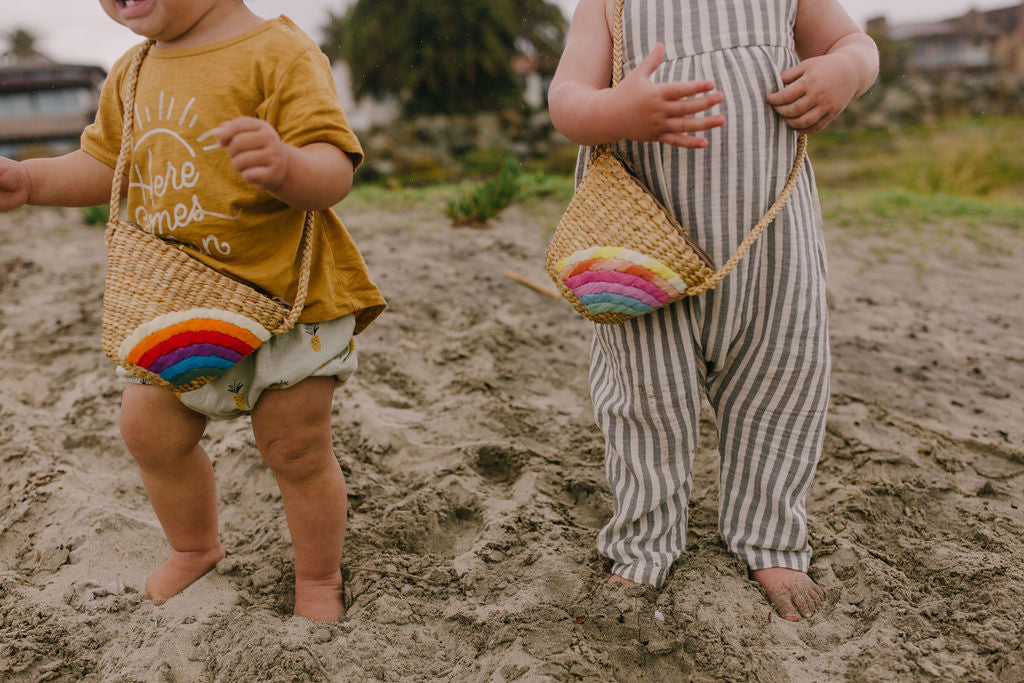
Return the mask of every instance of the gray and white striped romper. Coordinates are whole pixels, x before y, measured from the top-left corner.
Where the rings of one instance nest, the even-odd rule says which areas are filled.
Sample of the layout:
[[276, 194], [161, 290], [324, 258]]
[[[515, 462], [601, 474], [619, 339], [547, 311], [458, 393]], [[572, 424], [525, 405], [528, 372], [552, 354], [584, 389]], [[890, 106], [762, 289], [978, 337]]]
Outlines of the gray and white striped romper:
[[[716, 289], [620, 325], [595, 325], [590, 378], [596, 419], [606, 438], [606, 471], [614, 496], [614, 515], [598, 536], [598, 549], [613, 560], [613, 572], [632, 581], [660, 586], [685, 547], [686, 523], [702, 396], [706, 395], [715, 415], [720, 445], [720, 529], [729, 548], [752, 569], [781, 566], [806, 572], [810, 557], [804, 504], [822, 445], [829, 390], [829, 353], [825, 293], [826, 263], [819, 204], [809, 163], [787, 207], [735, 270]], [[619, 150], [647, 185], [720, 265], [724, 262], [782, 190], [794, 158], [798, 137], [765, 102], [765, 96], [782, 88], [780, 72], [796, 64], [793, 29], [798, 0], [627, 0], [625, 8], [625, 69], [628, 74], [662, 40], [668, 54], [653, 77], [658, 82], [710, 78], [726, 98], [715, 111], [726, 115], [726, 125], [706, 133], [708, 148], [693, 151], [656, 143], [620, 142]]]

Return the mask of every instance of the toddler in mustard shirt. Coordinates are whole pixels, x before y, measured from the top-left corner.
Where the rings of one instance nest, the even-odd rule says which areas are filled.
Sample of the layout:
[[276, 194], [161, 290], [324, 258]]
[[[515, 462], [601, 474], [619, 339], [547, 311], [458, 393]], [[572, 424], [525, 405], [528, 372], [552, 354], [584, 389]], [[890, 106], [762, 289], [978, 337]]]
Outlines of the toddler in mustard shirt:
[[126, 116], [132, 116], [135, 142], [126, 182], [129, 218], [204, 263], [288, 303], [296, 299], [298, 254], [306, 210], [314, 211], [313, 267], [305, 307], [294, 330], [270, 340], [218, 379], [181, 396], [127, 376], [119, 427], [171, 547], [171, 556], [146, 579], [146, 594], [159, 605], [208, 573], [225, 554], [219, 538], [215, 484], [211, 462], [200, 443], [208, 420], [250, 414], [256, 444], [278, 482], [295, 552], [295, 614], [326, 622], [343, 616], [340, 563], [347, 513], [345, 481], [332, 449], [331, 414], [334, 389], [356, 369], [353, 340], [386, 306], [351, 238], [331, 208], [348, 194], [363, 152], [340, 107], [327, 59], [308, 36], [285, 17], [264, 21], [238, 0], [99, 0], [108, 16], [148, 39], [149, 50], [141, 65], [134, 112], [124, 112], [128, 68], [141, 45], [116, 62], [104, 86], [96, 121], [83, 133], [81, 149], [63, 157], [15, 162], [0, 157], [0, 211], [23, 205], [93, 206], [108, 199]]

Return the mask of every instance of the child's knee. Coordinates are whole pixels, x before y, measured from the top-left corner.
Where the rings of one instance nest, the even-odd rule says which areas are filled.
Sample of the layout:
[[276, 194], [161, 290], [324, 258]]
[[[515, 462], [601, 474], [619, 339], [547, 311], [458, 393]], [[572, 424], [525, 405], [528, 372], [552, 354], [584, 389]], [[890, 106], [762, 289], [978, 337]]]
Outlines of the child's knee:
[[205, 431], [205, 419], [184, 408], [170, 392], [152, 387], [133, 386], [126, 389], [119, 418], [119, 427], [123, 441], [134, 458], [142, 465], [155, 464], [175, 460], [191, 452]]
[[301, 429], [301, 428], [263, 437], [257, 441], [257, 446], [268, 466], [276, 475], [293, 481], [306, 479], [318, 473], [334, 459], [329, 432], [325, 434], [320, 430]]

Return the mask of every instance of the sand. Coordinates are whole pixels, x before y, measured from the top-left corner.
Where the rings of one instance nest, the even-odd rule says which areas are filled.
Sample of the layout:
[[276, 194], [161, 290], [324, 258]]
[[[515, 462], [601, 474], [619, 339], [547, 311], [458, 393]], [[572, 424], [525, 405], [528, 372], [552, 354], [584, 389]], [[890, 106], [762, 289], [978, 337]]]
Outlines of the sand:
[[218, 480], [225, 559], [216, 570], [161, 608], [140, 599], [144, 578], [168, 550], [117, 428], [120, 384], [98, 349], [104, 245], [100, 230], [84, 226], [77, 211], [31, 208], [0, 217], [0, 676], [6, 680], [164, 681], [535, 680], [915, 680], [1024, 681], [1024, 412], [1023, 233], [992, 227], [981, 247], [963, 229], [923, 230], [910, 240], [828, 226], [834, 374], [826, 444], [808, 504], [814, 557], [811, 573], [827, 592], [831, 605], [808, 622], [788, 623], [775, 615], [717, 535], [714, 427], [703, 420], [687, 551], [663, 590], [611, 588], [604, 583], [609, 566], [593, 545], [611, 504], [586, 385], [590, 327], [566, 306], [503, 276], [508, 269], [546, 285], [541, 260], [555, 205], [513, 206], [486, 230], [450, 227], [434, 201], [407, 199], [354, 202], [341, 211], [392, 306], [359, 340], [361, 370], [335, 397], [335, 447], [348, 480], [351, 510], [343, 564], [350, 615], [340, 624], [323, 625], [292, 617], [291, 546], [275, 483], [256, 451], [247, 420], [213, 424], [206, 437]]

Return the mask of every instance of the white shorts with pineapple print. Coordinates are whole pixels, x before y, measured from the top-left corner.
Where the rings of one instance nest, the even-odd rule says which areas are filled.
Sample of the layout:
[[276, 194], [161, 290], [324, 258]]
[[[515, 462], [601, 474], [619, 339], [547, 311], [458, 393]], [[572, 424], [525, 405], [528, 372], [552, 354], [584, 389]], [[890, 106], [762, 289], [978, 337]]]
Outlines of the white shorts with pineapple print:
[[[191, 409], [213, 419], [230, 419], [248, 413], [264, 391], [291, 386], [308, 377], [317, 376], [335, 377], [339, 383], [345, 382], [357, 369], [357, 358], [353, 336], [355, 320], [352, 314], [328, 321], [316, 323], [300, 323], [287, 333], [273, 337], [263, 344], [251, 355], [240, 361], [223, 375], [200, 388], [180, 395], [181, 402]], [[148, 384], [145, 380], [134, 376], [119, 366], [116, 373], [133, 383]]]

